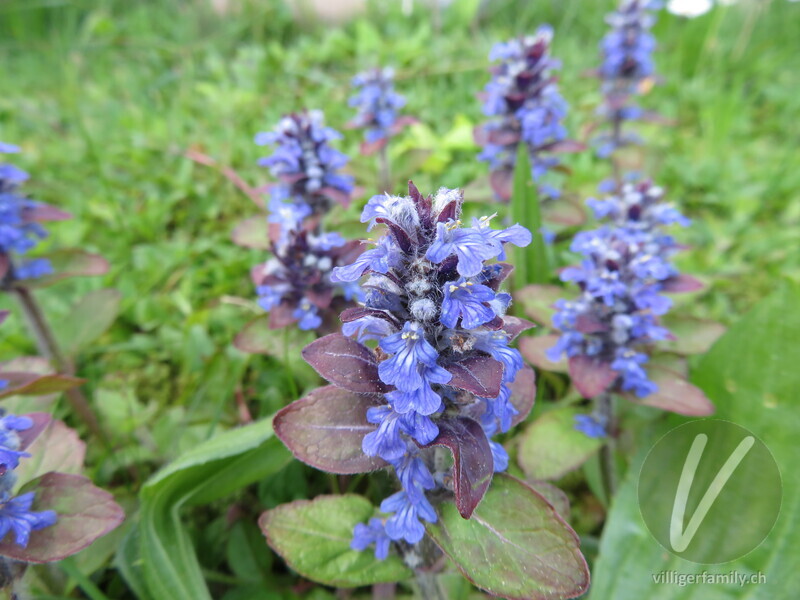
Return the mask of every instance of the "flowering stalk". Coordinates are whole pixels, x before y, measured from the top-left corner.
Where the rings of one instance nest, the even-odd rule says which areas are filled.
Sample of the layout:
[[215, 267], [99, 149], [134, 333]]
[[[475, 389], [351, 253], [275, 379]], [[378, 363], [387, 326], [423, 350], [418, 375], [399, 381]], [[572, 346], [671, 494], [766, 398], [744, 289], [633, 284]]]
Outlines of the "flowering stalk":
[[[25, 255], [48, 235], [41, 222], [67, 219], [70, 215], [51, 206], [27, 198], [20, 190], [20, 185], [29, 178], [28, 173], [11, 164], [0, 164], [0, 288], [15, 296], [23, 312], [40, 354], [49, 360], [57, 371], [67, 374], [74, 373], [71, 363], [61, 351], [45, 318], [26, 282], [53, 273], [51, 261], [45, 258], [29, 259]], [[107, 439], [85, 396], [76, 387], [64, 391], [72, 407], [93, 433], [103, 442]], [[19, 153], [19, 147], [0, 142], [0, 153]]]
[[[473, 220], [472, 227], [464, 227], [460, 220], [462, 192], [443, 188], [433, 197], [423, 197], [411, 183], [408, 197], [374, 196], [367, 204], [360, 219], [372, 227], [384, 223], [386, 232], [350, 265], [334, 268], [333, 280], [354, 283], [366, 274], [364, 306], [343, 312], [343, 333], [360, 341], [332, 334], [313, 343], [304, 351], [304, 358], [330, 381], [357, 392], [381, 392], [365, 408], [366, 420], [378, 427], [362, 439], [363, 460], [392, 465], [402, 488], [381, 503], [381, 510], [391, 516], [385, 519], [375, 518], [355, 528], [352, 546], [362, 550], [374, 543], [377, 558], [385, 559], [392, 542], [420, 543], [425, 531], [422, 521], [436, 522], [437, 516], [428, 495], [437, 488], [454, 489], [460, 512], [467, 519], [485, 492], [492, 472], [505, 470], [509, 458], [501, 445], [489, 440], [495, 433], [508, 431], [519, 411], [510, 401], [511, 387], [523, 365], [519, 352], [508, 344], [528, 323], [504, 315], [512, 299], [497, 288], [510, 271], [509, 265], [485, 263], [492, 259], [505, 257], [505, 244], [529, 245], [532, 234], [519, 225], [496, 231], [490, 227], [491, 216]], [[458, 461], [454, 473], [434, 466], [433, 445], [449, 446], [456, 456], [461, 452], [481, 455], [481, 481], [471, 481]], [[281, 413], [276, 418], [276, 431], [294, 451], [297, 445], [285, 434]], [[360, 358], [352, 364], [330, 362], [332, 356]], [[371, 377], [362, 371], [365, 363], [376, 365]], [[374, 351], [359, 343], [369, 340], [378, 342]], [[358, 368], [357, 373], [348, 376], [348, 367]]]
[[274, 131], [256, 135], [256, 144], [275, 146], [273, 154], [260, 160], [258, 164], [268, 167], [279, 182], [271, 188], [269, 226], [272, 257], [267, 262], [254, 268], [252, 275], [257, 288], [259, 305], [270, 313], [270, 326], [276, 328], [295, 323], [303, 330], [318, 329], [327, 321], [328, 326], [345, 303], [359, 297], [358, 285], [332, 283], [330, 278], [331, 270], [338, 265], [351, 261], [360, 251], [358, 243], [348, 243], [337, 233], [324, 233], [321, 226], [321, 218], [332, 208], [334, 201], [347, 206], [353, 188], [352, 177], [338, 172], [347, 162], [347, 157], [330, 146], [329, 142], [339, 138], [340, 134], [324, 125], [322, 112], [308, 111], [283, 117]]
[[[12, 492], [17, 480], [14, 470], [18, 467], [21, 458], [29, 458], [30, 454], [21, 450], [22, 444], [20, 434], [32, 428], [34, 423], [30, 417], [11, 415], [0, 409], [0, 540], [4, 539], [9, 531], [13, 532], [14, 543], [21, 548], [27, 547], [32, 532], [54, 525], [58, 519], [54, 510], [36, 511], [31, 510], [35, 495], [35, 491], [15, 496]], [[8, 382], [0, 379], [0, 391], [7, 386]]]
[[632, 96], [646, 92], [653, 81], [654, 71], [652, 53], [656, 46], [655, 37], [649, 32], [656, 20], [651, 11], [660, 7], [661, 2], [650, 0], [621, 0], [618, 9], [607, 16], [606, 20], [612, 29], [603, 39], [601, 45], [602, 62], [599, 72], [602, 82], [602, 90], [605, 98], [600, 113], [612, 130], [595, 138], [594, 142], [598, 156], [609, 157], [618, 149], [628, 145], [641, 143], [641, 139], [636, 133], [624, 131], [624, 125], [627, 121], [655, 119], [655, 115], [647, 112], [631, 101]]
[[511, 192], [511, 177], [515, 166], [517, 146], [523, 142], [529, 154], [533, 178], [539, 185], [539, 193], [545, 197], [554, 198], [561, 194], [558, 189], [541, 181], [547, 173], [560, 165], [555, 153], [579, 151], [584, 146], [567, 139], [567, 131], [563, 124], [568, 106], [559, 93], [556, 77], [551, 73], [560, 67], [560, 62], [550, 56], [553, 29], [548, 26], [541, 26], [534, 36], [527, 36], [496, 44], [490, 52], [489, 60], [500, 62], [491, 68], [492, 78], [482, 94], [484, 114], [493, 119], [475, 129], [476, 142], [484, 148], [477, 158], [490, 164], [492, 188], [501, 200], [509, 200]]
[[[656, 342], [673, 338], [660, 323], [660, 318], [670, 309], [672, 302], [663, 292], [674, 290], [684, 281], [670, 261], [679, 247], [673, 237], [663, 231], [663, 227], [674, 224], [686, 226], [690, 223], [677, 209], [663, 201], [663, 190], [648, 181], [618, 183], [611, 181], [600, 187], [609, 194], [603, 199], [587, 200], [596, 217], [608, 222], [599, 229], [577, 233], [571, 249], [585, 257], [580, 265], [563, 270], [561, 280], [577, 282], [582, 293], [575, 301], [559, 300], [553, 323], [561, 333], [558, 343], [548, 351], [549, 360], [556, 361], [564, 354], [570, 359], [570, 371], [579, 390], [589, 399], [611, 392], [629, 392], [642, 399], [658, 391], [658, 386], [649, 377], [644, 365], [649, 361], [648, 352]], [[592, 437], [603, 437], [612, 425], [605, 410], [580, 420], [575, 427]]]
[[379, 151], [380, 169], [380, 184], [385, 191], [391, 191], [391, 171], [387, 149], [389, 139], [400, 132], [406, 126], [417, 121], [411, 117], [398, 115], [398, 111], [406, 105], [406, 99], [394, 90], [394, 70], [388, 67], [368, 70], [358, 74], [351, 80], [356, 92], [349, 100], [349, 105], [357, 109], [357, 114], [347, 126], [354, 128], [363, 128], [365, 139], [361, 146], [361, 154], [368, 155]]

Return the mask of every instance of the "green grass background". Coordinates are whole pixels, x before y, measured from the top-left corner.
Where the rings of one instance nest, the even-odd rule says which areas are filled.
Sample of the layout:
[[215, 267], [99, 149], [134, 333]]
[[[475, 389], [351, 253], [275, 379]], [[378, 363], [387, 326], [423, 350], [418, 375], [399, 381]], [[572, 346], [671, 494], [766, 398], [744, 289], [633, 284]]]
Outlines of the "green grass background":
[[[281, 2], [244, 0], [234, 12], [219, 17], [205, 2], [168, 0], [7, 0], [0, 3], [0, 139], [24, 147], [14, 162], [30, 172], [29, 194], [73, 212], [74, 221], [52, 224], [46, 247], [78, 246], [104, 254], [113, 266], [104, 278], [68, 281], [37, 293], [56, 329], [80, 294], [99, 287], [115, 287], [123, 293], [122, 314], [109, 332], [79, 359], [79, 371], [119, 449], [114, 454], [90, 444], [88, 474], [123, 498], [132, 497], [153, 469], [238, 419], [232, 398], [239, 392], [255, 416], [267, 416], [293, 398], [293, 386], [315, 386], [315, 381], [295, 355], [302, 338], [289, 332], [288, 364], [277, 341], [277, 357], [247, 357], [231, 347], [231, 339], [258, 311], [247, 272], [264, 254], [232, 245], [229, 233], [238, 220], [257, 213], [254, 204], [215, 170], [189, 161], [183, 153], [192, 146], [231, 166], [254, 185], [268, 183], [268, 173], [254, 164], [264, 151], [252, 143], [254, 133], [271, 128], [281, 114], [304, 107], [324, 109], [329, 125], [341, 130], [352, 114], [347, 102], [350, 75], [363, 68], [390, 63], [398, 69], [397, 89], [408, 97], [407, 111], [424, 124], [400, 137], [395, 152], [422, 147], [433, 151], [413, 177], [423, 190], [466, 185], [487, 170], [476, 158], [469, 131], [483, 117], [475, 94], [488, 80], [486, 55], [493, 43], [550, 22], [556, 29], [553, 54], [562, 60], [561, 91], [570, 105], [569, 130], [583, 140], [600, 99], [597, 82], [585, 74], [598, 62], [597, 43], [605, 31], [603, 17], [613, 2], [493, 0], [475, 19], [470, 1], [455, 0], [436, 31], [425, 9], [404, 17], [396, 3], [375, 4], [368, 15], [340, 27], [296, 23]], [[723, 7], [692, 21], [662, 13], [654, 32], [658, 38], [657, 67], [663, 79], [640, 103], [675, 120], [675, 127], [640, 126], [647, 144], [646, 169], [695, 223], [679, 237], [692, 247], [679, 258], [680, 269], [708, 280], [712, 288], [683, 311], [730, 324], [785, 277], [800, 276], [800, 162], [797, 147], [800, 138], [797, 57], [800, 53], [800, 4], [776, 0]], [[256, 493], [260, 507], [329, 490], [328, 480], [293, 465], [285, 482], [266, 482]], [[565, 159], [574, 172], [564, 183], [568, 192], [586, 198], [609, 173], [608, 164], [586, 153]], [[4, 325], [0, 359], [34, 353], [17, 316]], [[213, 511], [197, 515], [200, 539], [225, 539], [223, 519]], [[357, 215], [363, 200], [331, 220], [350, 236], [360, 235]], [[370, 196], [375, 164], [354, 159], [352, 173]], [[224, 543], [203, 562], [224, 581], [227, 573]], [[108, 573], [103, 580], [111, 597], [125, 598], [121, 579]], [[350, 131], [338, 147], [355, 157], [361, 134]], [[297, 382], [287, 379], [285, 365], [293, 369]]]

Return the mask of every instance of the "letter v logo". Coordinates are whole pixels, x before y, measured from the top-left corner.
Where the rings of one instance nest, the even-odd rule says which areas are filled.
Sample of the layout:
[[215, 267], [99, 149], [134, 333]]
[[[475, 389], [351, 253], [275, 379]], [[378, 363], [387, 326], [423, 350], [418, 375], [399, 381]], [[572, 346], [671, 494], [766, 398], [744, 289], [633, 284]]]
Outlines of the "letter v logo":
[[685, 530], [683, 528], [685, 512], [688, 499], [697, 469], [708, 441], [708, 435], [700, 433], [695, 437], [685, 461], [678, 484], [671, 517], [669, 532], [670, 543], [674, 551], [679, 553], [685, 551], [693, 539], [716, 499], [736, 469], [753, 446], [755, 442], [755, 438], [751, 436], [745, 437], [727, 459], [704, 494]]

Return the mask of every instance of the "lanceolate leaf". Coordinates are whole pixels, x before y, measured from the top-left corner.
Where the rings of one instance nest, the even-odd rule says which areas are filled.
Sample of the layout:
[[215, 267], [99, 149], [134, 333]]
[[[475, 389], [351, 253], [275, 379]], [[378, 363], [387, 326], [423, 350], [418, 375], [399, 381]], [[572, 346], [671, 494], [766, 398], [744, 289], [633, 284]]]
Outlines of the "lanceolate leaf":
[[303, 358], [324, 378], [339, 387], [357, 393], [380, 393], [388, 391], [388, 386], [381, 381], [378, 375], [378, 365], [373, 353], [365, 346], [354, 340], [339, 334], [330, 334], [311, 343], [302, 351]]
[[438, 420], [439, 434], [436, 439], [425, 447], [438, 446], [445, 446], [452, 452], [454, 461], [454, 490], [457, 509], [463, 518], [468, 519], [483, 498], [491, 480], [494, 471], [492, 453], [485, 433], [479, 423], [466, 417]]
[[324, 471], [343, 474], [352, 474], [372, 471], [387, 465], [382, 459], [365, 455], [362, 450], [362, 438], [377, 427], [366, 420], [366, 410], [377, 403], [374, 397], [356, 394], [330, 385], [312, 391], [305, 397], [294, 402], [276, 414], [273, 424], [276, 434], [298, 459]]
[[469, 520], [463, 520], [451, 503], [440, 504], [440, 519], [438, 523], [427, 525], [428, 532], [440, 548], [447, 554], [466, 577], [477, 586], [494, 595], [509, 599], [542, 600], [577, 597], [587, 589], [589, 582], [588, 568], [579, 548], [578, 537], [551, 505], [528, 485], [508, 475], [498, 474], [483, 501]]
[[124, 513], [111, 494], [94, 486], [88, 478], [79, 475], [50, 472], [31, 482], [20, 492], [36, 492], [32, 508], [36, 511], [55, 510], [59, 518], [55, 525], [33, 532], [25, 549], [15, 544], [10, 534], [0, 543], [0, 555], [20, 561], [39, 563], [58, 561], [87, 547], [95, 540], [119, 526], [124, 519]]
[[283, 557], [290, 567], [308, 579], [338, 587], [355, 587], [386, 582], [397, 582], [411, 577], [412, 573], [397, 555], [391, 555], [384, 561], [378, 561], [370, 551], [357, 551], [350, 548], [355, 524], [366, 522], [375, 515], [375, 509], [369, 501], [360, 496], [347, 494], [342, 496], [321, 496], [311, 501], [303, 500], [279, 506], [262, 514], [259, 524], [273, 550]]
[[530, 245], [515, 252], [515, 287], [518, 289], [529, 283], [538, 284], [544, 284], [550, 276], [546, 249], [543, 236], [541, 232], [542, 222], [539, 197], [531, 172], [531, 165], [526, 144], [520, 143], [516, 155], [516, 163], [513, 175], [513, 191], [511, 199], [511, 212], [515, 221], [522, 224], [530, 230], [533, 237]]
[[476, 356], [447, 365], [446, 368], [453, 376], [447, 385], [468, 391], [480, 397], [489, 398], [495, 398], [500, 392], [503, 374], [503, 367], [501, 363], [488, 356]]
[[568, 363], [569, 373], [576, 388], [585, 398], [593, 398], [605, 392], [615, 381], [619, 375], [616, 371], [611, 368], [610, 363], [593, 358], [580, 355], [569, 358]]
[[176, 598], [191, 598], [195, 600], [210, 600], [211, 596], [188, 534], [180, 519], [180, 509], [185, 506], [205, 504], [222, 498], [283, 468], [292, 457], [273, 434], [270, 418], [225, 432], [196, 447], [168, 465], [146, 482], [141, 491], [140, 532], [141, 567], [149, 592], [155, 600], [172, 600]]

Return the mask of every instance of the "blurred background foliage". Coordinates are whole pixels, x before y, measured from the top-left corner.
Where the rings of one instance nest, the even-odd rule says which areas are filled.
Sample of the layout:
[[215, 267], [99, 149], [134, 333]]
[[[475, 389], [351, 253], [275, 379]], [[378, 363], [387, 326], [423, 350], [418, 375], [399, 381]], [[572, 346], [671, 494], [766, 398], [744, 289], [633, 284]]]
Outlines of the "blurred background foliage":
[[[408, 97], [406, 112], [422, 121], [392, 143], [394, 165], [407, 166], [422, 191], [467, 185], [487, 171], [478, 161], [470, 131], [483, 117], [475, 95], [488, 79], [486, 56], [492, 44], [550, 22], [556, 30], [552, 53], [563, 61], [560, 89], [571, 107], [568, 124], [572, 136], [585, 140], [601, 97], [597, 81], [586, 75], [598, 62], [597, 45], [606, 28], [603, 19], [613, 2], [493, 0], [489, 3], [456, 0], [440, 14], [438, 26], [429, 9], [418, 4], [406, 15], [398, 2], [373, 2], [365, 15], [341, 25], [298, 21], [281, 1], [241, 0], [221, 14], [203, 1], [155, 0], [6, 0], [0, 4], [0, 139], [23, 146], [15, 162], [33, 175], [27, 189], [32, 196], [73, 212], [75, 220], [53, 225], [47, 247], [76, 246], [105, 254], [113, 266], [106, 277], [65, 282], [37, 293], [57, 331], [76, 298], [94, 288], [115, 287], [122, 292], [122, 311], [113, 328], [79, 357], [78, 371], [113, 439], [113, 451], [90, 443], [87, 474], [132, 506], [136, 492], [155, 469], [222, 430], [249, 418], [267, 417], [319, 381], [298, 355], [309, 337], [296, 332], [276, 333], [276, 356], [246, 356], [230, 345], [243, 324], [259, 314], [248, 272], [265, 254], [231, 244], [232, 226], [260, 210], [218, 171], [185, 158], [191, 148], [232, 167], [251, 185], [267, 184], [268, 174], [254, 164], [264, 151], [253, 144], [253, 134], [271, 128], [281, 114], [304, 107], [324, 109], [329, 125], [340, 130], [353, 114], [347, 103], [350, 77], [359, 70], [381, 64], [397, 67], [397, 90]], [[649, 145], [644, 169], [694, 221], [680, 236], [691, 248], [678, 259], [680, 269], [708, 280], [712, 288], [682, 311], [731, 324], [786, 277], [800, 277], [800, 231], [797, 58], [800, 53], [800, 5], [778, 0], [720, 7], [692, 21], [662, 13], [654, 30], [658, 39], [657, 68], [663, 79], [641, 102], [674, 120], [675, 126], [639, 126]], [[223, 586], [273, 577], [278, 590], [293, 579], [264, 545], [254, 521], [259, 511], [285, 501], [331, 491], [338, 483], [293, 461], [285, 469], [240, 493], [236, 501], [192, 510], [193, 533], [208, 580]], [[356, 158], [360, 133], [347, 130], [338, 147], [353, 157], [350, 170], [365, 191], [349, 210], [335, 213], [329, 228], [355, 238], [363, 232], [357, 217], [365, 199], [374, 193], [374, 159]], [[584, 200], [609, 173], [608, 164], [587, 152], [564, 159], [574, 173], [565, 182], [566, 191]], [[102, 567], [128, 530], [121, 529], [70, 566], [73, 583]], [[5, 324], [0, 359], [35, 353], [18, 316]], [[111, 598], [127, 598], [123, 580], [111, 570], [95, 576]], [[555, 248], [559, 264], [571, 261], [563, 243]], [[252, 563], [227, 560], [231, 554], [252, 556]], [[580, 518], [588, 530], [596, 520], [590, 513]]]

